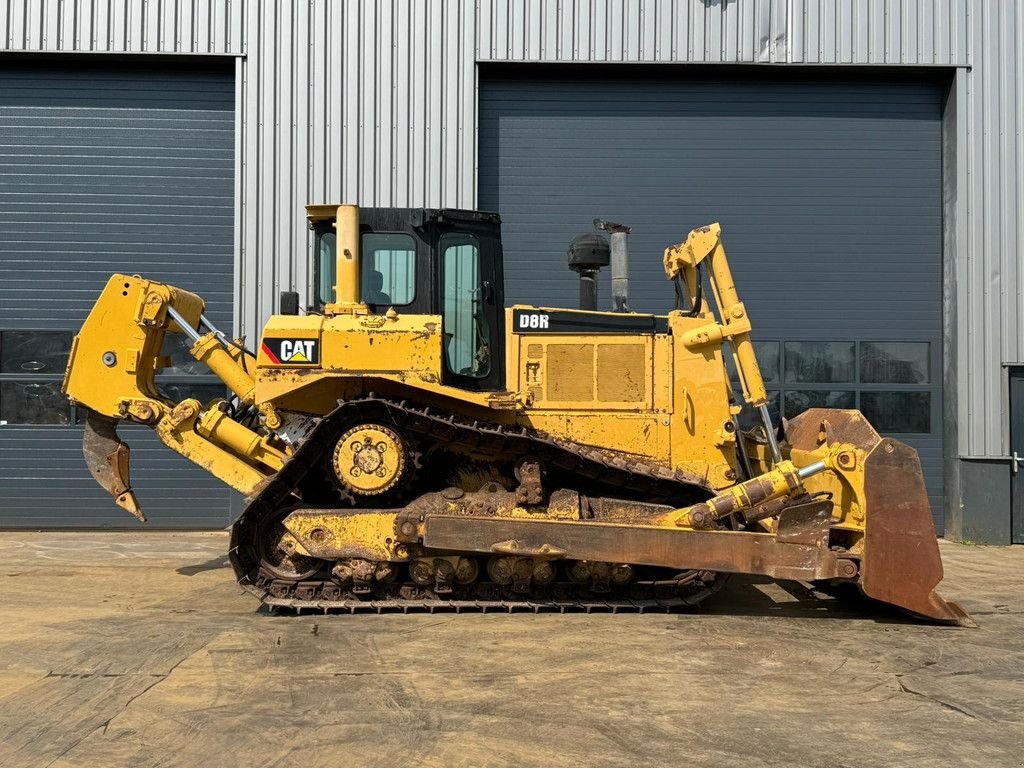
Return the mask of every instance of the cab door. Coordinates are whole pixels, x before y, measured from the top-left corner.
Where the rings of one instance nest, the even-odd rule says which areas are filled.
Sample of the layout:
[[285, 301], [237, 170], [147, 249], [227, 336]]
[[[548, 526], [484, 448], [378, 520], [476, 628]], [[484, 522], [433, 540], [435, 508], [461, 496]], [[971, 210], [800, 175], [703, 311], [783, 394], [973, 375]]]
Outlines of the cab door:
[[433, 227], [438, 280], [437, 305], [443, 318], [443, 383], [465, 389], [487, 391], [504, 389], [505, 381], [503, 282], [500, 235], [496, 217], [478, 213], [445, 211]]

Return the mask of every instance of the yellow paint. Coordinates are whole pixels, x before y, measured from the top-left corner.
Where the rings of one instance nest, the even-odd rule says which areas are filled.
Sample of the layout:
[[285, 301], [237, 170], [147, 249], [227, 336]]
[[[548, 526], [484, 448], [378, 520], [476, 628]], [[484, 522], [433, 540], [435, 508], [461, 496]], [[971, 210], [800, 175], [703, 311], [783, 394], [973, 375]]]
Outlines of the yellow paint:
[[109, 417], [119, 417], [122, 400], [157, 398], [155, 375], [165, 332], [169, 325], [176, 328], [167, 318], [166, 308], [170, 303], [187, 320], [197, 326], [205, 305], [201, 298], [186, 291], [137, 277], [116, 274], [111, 277], [74, 340], [65, 375], [63, 390], [71, 399]]
[[186, 400], [184, 404], [193, 404], [187, 415], [181, 420], [171, 418], [166, 406], [159, 404], [153, 406], [158, 413], [152, 426], [160, 440], [168, 447], [212, 474], [226, 484], [245, 495], [251, 495], [271, 472], [259, 469], [239, 456], [201, 436], [195, 429], [199, 403]]
[[[813, 476], [804, 483], [808, 493], [830, 493], [834, 504], [834, 527], [863, 533], [865, 522], [866, 498], [865, 475], [865, 460], [871, 451], [850, 444], [830, 445], [824, 444], [815, 451], [791, 450], [791, 460], [801, 466], [823, 459], [832, 471]], [[841, 462], [839, 457], [846, 454], [846, 460]]]
[[213, 407], [206, 410], [196, 425], [196, 431], [202, 436], [274, 471], [281, 469], [287, 456], [286, 452], [271, 445], [269, 437], [253, 431], [233, 420], [218, 408]]
[[336, 209], [336, 217], [333, 225], [336, 231], [336, 268], [335, 303], [328, 305], [327, 310], [328, 314], [341, 313], [366, 313], [366, 307], [360, 301], [360, 255], [359, 210], [355, 205], [339, 205]]
[[398, 561], [407, 559], [395, 538], [397, 514], [377, 512], [355, 513], [339, 515], [308, 512], [300, 510], [286, 517], [283, 522], [288, 531], [296, 538], [305, 554], [316, 556], [320, 549], [341, 550], [340, 557], [348, 557], [379, 561]]
[[[217, 411], [217, 401], [205, 404], [189, 399], [177, 404], [163, 398], [157, 389], [154, 373], [168, 361], [159, 355], [166, 332], [181, 332], [167, 314], [170, 305], [195, 328], [205, 305], [200, 297], [175, 287], [132, 276], [117, 274], [112, 276], [74, 340], [62, 390], [76, 403], [109, 417], [130, 420], [150, 425], [164, 444], [244, 494], [252, 494], [260, 483], [281, 466], [285, 450], [274, 446], [266, 435], [243, 441], [241, 430], [250, 432]], [[246, 391], [245, 379], [238, 362], [225, 355], [215, 355], [218, 375], [229, 385]], [[201, 351], [208, 337], [196, 344]], [[247, 386], [252, 398], [252, 384]]]
[[683, 343], [693, 349], [711, 346], [720, 348], [722, 340], [730, 341], [743, 389], [744, 400], [755, 406], [767, 404], [767, 394], [750, 338], [751, 324], [744, 307], [738, 296], [722, 243], [720, 225], [716, 223], [691, 231], [685, 242], [666, 249], [664, 256], [665, 271], [669, 279], [682, 278], [692, 299], [696, 294], [696, 285], [699, 278], [698, 267], [706, 262], [712, 288], [718, 309], [719, 318], [687, 332], [683, 338]]

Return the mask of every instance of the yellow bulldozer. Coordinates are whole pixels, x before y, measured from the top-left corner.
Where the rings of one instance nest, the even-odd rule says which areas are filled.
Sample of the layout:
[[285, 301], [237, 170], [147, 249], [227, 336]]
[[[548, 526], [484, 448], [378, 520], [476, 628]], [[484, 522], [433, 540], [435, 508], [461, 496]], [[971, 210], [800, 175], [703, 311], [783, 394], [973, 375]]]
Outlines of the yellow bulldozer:
[[[629, 312], [615, 242], [626, 229], [607, 226], [613, 243], [583, 242], [575, 267], [590, 282], [611, 251], [615, 312], [504, 305], [500, 219], [496, 214], [446, 209], [361, 209], [351, 205], [317, 205], [306, 208], [314, 238], [312, 304], [300, 314], [297, 294], [283, 295], [281, 313], [270, 318], [254, 353], [210, 324], [200, 295], [137, 276], [113, 275], [73, 343], [64, 383], [65, 394], [88, 412], [83, 449], [90, 472], [123, 509], [145, 520], [129, 480], [129, 450], [115, 432], [121, 420], [150, 426], [164, 444], [247, 496], [247, 506], [232, 527], [229, 558], [240, 584], [267, 605], [299, 610], [665, 610], [697, 604], [717, 591], [731, 572], [859, 588], [864, 594], [934, 622], [969, 624], [967, 613], [935, 592], [942, 567], [920, 463], [912, 447], [879, 435], [858, 411], [812, 409], [776, 428], [750, 336], [751, 322], [735, 288], [718, 224], [700, 228], [664, 252], [665, 275], [675, 284], [677, 308], [663, 316]], [[231, 395], [205, 403], [189, 397], [178, 403], [161, 393], [157, 372], [171, 364], [163, 349], [168, 333], [187, 336], [190, 354], [222, 380]], [[740, 415], [753, 414], [759, 422], [742, 430]]]

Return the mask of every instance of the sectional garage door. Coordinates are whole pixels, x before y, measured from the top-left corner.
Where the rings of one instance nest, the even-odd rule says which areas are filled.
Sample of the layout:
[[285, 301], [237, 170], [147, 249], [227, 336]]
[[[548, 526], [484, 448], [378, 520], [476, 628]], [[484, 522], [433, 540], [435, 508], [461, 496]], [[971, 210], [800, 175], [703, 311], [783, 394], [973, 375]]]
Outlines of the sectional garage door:
[[[941, 84], [894, 77], [837, 79], [718, 76], [666, 77], [663, 71], [617, 76], [597, 68], [578, 75], [559, 70], [483, 71], [479, 108], [479, 204], [502, 213], [509, 301], [572, 306], [576, 299], [575, 276], [565, 268], [565, 246], [599, 217], [632, 225], [632, 308], [642, 311], [666, 312], [674, 296], [661, 268], [662, 250], [698, 225], [720, 221], [739, 290], [750, 312], [762, 362], [776, 405], [790, 417], [809, 405], [861, 408], [882, 431], [910, 442], [921, 452], [934, 513], [942, 530], [941, 297]], [[600, 286], [605, 307], [611, 303], [608, 282]]]
[[[111, 272], [140, 273], [200, 292], [208, 301], [208, 317], [223, 328], [231, 328], [233, 269], [234, 91], [233, 68], [151, 68], [132, 63], [88, 67], [76, 58], [73, 65], [6, 62], [0, 73], [0, 527], [135, 526], [135, 521], [116, 507], [88, 476], [81, 455], [81, 416], [59, 394], [71, 333], [78, 328]], [[229, 493], [223, 486], [159, 444], [146, 429], [121, 428], [132, 449], [132, 480], [152, 526], [223, 527], [228, 521]], [[162, 375], [164, 390], [179, 397], [190, 391], [204, 397], [223, 389], [183, 364]]]

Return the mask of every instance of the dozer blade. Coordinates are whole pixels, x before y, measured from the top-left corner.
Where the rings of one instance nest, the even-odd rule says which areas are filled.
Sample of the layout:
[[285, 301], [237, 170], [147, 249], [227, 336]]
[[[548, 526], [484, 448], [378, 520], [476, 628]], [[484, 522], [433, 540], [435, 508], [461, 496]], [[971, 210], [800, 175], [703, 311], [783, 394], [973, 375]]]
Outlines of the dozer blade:
[[867, 504], [865, 535], [865, 552], [860, 582], [861, 589], [868, 597], [896, 605], [910, 612], [937, 621], [975, 627], [975, 623], [957, 603], [945, 600], [934, 590], [943, 578], [943, 568], [921, 466], [916, 450], [901, 442], [887, 438], [880, 441], [865, 461], [865, 489]]
[[915, 449], [899, 441], [880, 437], [859, 411], [811, 409], [792, 420], [786, 425], [786, 438], [794, 450], [812, 451], [824, 442], [851, 444], [865, 451], [864, 470], [864, 544], [859, 581], [860, 590], [871, 598], [894, 605], [910, 613], [933, 621], [970, 626], [977, 626], [957, 603], [943, 599], [934, 589], [943, 578], [943, 568], [920, 461]]
[[129, 471], [130, 448], [118, 437], [116, 429], [118, 421], [89, 410], [84, 431], [83, 444], [83, 453], [91, 474], [100, 486], [113, 496], [117, 504], [142, 522], [146, 520], [130, 486]]

